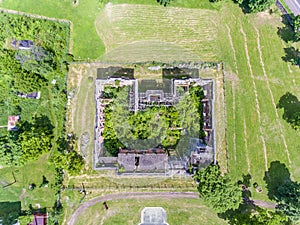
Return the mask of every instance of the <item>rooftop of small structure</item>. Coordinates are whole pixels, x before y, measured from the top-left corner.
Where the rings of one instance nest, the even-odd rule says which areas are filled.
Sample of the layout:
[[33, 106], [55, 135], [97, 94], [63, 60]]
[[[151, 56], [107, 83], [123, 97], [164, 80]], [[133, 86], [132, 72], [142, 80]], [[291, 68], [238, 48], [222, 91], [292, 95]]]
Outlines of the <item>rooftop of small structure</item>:
[[166, 221], [166, 211], [161, 207], [146, 207], [142, 210], [141, 215], [141, 223], [138, 225], [168, 225], [168, 223]]

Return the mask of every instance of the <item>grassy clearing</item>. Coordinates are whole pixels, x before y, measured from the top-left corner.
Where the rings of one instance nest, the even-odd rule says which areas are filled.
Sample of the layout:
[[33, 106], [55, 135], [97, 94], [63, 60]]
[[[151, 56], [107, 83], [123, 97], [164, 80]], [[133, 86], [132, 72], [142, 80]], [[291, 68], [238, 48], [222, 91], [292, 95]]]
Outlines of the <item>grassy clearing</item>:
[[97, 17], [95, 24], [97, 31], [105, 46], [108, 54], [102, 58], [105, 60], [110, 60], [121, 61], [120, 54], [124, 61], [151, 61], [159, 59], [162, 61], [174, 61], [182, 60], [187, 61], [191, 60], [212, 61], [216, 61], [216, 27], [214, 23], [214, 19], [217, 11], [209, 10], [166, 7], [147, 5], [124, 4], [118, 5], [109, 3]]
[[140, 221], [140, 216], [141, 210], [145, 207], [153, 207], [157, 206], [162, 207], [166, 210], [167, 218], [167, 222], [172, 225], [193, 224], [226, 224], [223, 220], [219, 219], [212, 211], [212, 210], [204, 206], [200, 200], [196, 199], [157, 199], [133, 199], [119, 200], [107, 201], [108, 207], [109, 205], [109, 210], [105, 211], [103, 208], [102, 203], [97, 204], [87, 209], [84, 214], [80, 215], [76, 224], [79, 225], [83, 224], [86, 225], [91, 224], [95, 224], [101, 221], [101, 224], [138, 224]]
[[78, 143], [80, 146], [80, 139], [83, 134], [87, 132], [89, 136], [89, 142], [85, 152], [86, 157], [84, 158], [87, 162], [88, 166], [92, 167], [92, 161], [94, 145], [94, 135], [95, 111], [94, 88], [94, 79], [96, 76], [96, 67], [94, 67], [89, 64], [82, 64], [78, 65], [70, 66], [70, 70], [68, 78], [68, 92], [74, 92], [74, 97], [71, 101], [71, 106], [68, 111], [68, 122], [70, 131], [75, 133], [78, 139]]
[[94, 27], [94, 23], [96, 16], [99, 12], [99, 3], [95, 0], [90, 0], [80, 1], [80, 4], [77, 6], [73, 5], [71, 0], [54, 1], [48, 0], [38, 0], [34, 1], [30, 0], [5, 0], [0, 3], [0, 7], [16, 10], [28, 13], [36, 14], [54, 18], [62, 19], [66, 19], [71, 21], [73, 25], [72, 37], [73, 41], [73, 47], [72, 51], [76, 58], [82, 58], [86, 59], [89, 58], [93, 59], [97, 58], [105, 52], [104, 46], [97, 34]]
[[[267, 199], [267, 192], [263, 179], [265, 175], [265, 162], [263, 144], [262, 140], [265, 140], [266, 146], [268, 168], [272, 161], [279, 160], [287, 166], [295, 179], [299, 180], [299, 155], [297, 154], [298, 144], [294, 141], [299, 139], [300, 133], [294, 130], [281, 118], [282, 112], [274, 107], [273, 101], [277, 104], [281, 96], [289, 91], [298, 96], [300, 95], [299, 89], [300, 79], [296, 76], [300, 72], [298, 68], [290, 66], [280, 58], [285, 55], [283, 48], [287, 46], [276, 33], [278, 26], [283, 26], [278, 15], [270, 15], [263, 13], [252, 15], [243, 15], [241, 11], [237, 6], [230, 4], [226, 4], [221, 12], [221, 21], [228, 26], [229, 30], [224, 26], [220, 29], [219, 40], [221, 50], [220, 55], [226, 63], [226, 70], [230, 73], [234, 73], [238, 79], [234, 81], [226, 77], [226, 100], [227, 122], [227, 139], [229, 159], [229, 171], [236, 179], [240, 179], [242, 174], [247, 174], [249, 169], [252, 176], [252, 183], [256, 182], [263, 187], [264, 192], [259, 194], [254, 191], [253, 194], [255, 198]], [[256, 89], [259, 111], [258, 113], [255, 103], [256, 100], [255, 91]], [[242, 30], [245, 34], [247, 43], [241, 34]], [[287, 151], [291, 159], [291, 164], [289, 164]], [[234, 46], [230, 47], [230, 37]], [[260, 59], [260, 50], [262, 55], [262, 63]], [[287, 145], [287, 150], [284, 144], [285, 141]], [[248, 63], [247, 53], [250, 59]], [[234, 58], [233, 48], [236, 55]]]
[[[55, 172], [54, 167], [48, 164], [48, 155], [44, 155], [36, 162], [32, 162], [22, 167], [18, 168], [2, 168], [0, 171], [0, 182], [1, 186], [0, 191], [0, 198], [2, 202], [7, 201], [12, 202], [21, 201], [22, 209], [27, 210], [29, 209], [29, 205], [31, 204], [33, 208], [37, 208], [36, 204], [40, 204], [41, 208], [48, 207], [53, 207], [55, 199], [55, 192], [51, 188], [51, 186], [54, 181], [54, 174]], [[39, 187], [42, 182], [42, 178], [43, 174], [49, 182], [48, 187]], [[33, 190], [29, 190], [28, 186], [33, 183], [36, 184], [36, 188]], [[16, 179], [15, 183], [4, 188], [3, 187], [14, 182], [13, 172]]]

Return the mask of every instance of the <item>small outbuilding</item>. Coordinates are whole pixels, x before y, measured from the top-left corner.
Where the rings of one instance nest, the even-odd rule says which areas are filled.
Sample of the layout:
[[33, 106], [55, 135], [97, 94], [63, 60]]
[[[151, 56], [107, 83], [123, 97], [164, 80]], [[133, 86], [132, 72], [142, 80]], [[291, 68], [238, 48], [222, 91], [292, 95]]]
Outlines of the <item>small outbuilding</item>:
[[11, 44], [15, 49], [24, 50], [30, 50], [34, 45], [33, 41], [29, 40], [23, 40], [17, 41], [19, 40], [13, 40], [11, 43]]
[[166, 211], [161, 207], [146, 207], [142, 210], [141, 215], [141, 223], [138, 225], [168, 225], [168, 223], [166, 221]]
[[17, 126], [16, 125], [20, 118], [20, 117], [19, 115], [16, 115], [12, 116], [8, 116], [8, 124], [7, 128], [9, 131], [13, 131], [17, 130]]

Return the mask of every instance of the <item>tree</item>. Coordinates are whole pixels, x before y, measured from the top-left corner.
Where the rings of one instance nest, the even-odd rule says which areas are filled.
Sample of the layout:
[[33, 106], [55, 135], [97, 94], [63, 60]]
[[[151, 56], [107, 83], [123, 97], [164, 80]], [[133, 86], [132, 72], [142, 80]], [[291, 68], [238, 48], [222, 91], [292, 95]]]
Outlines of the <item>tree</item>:
[[160, 5], [164, 5], [166, 7], [169, 3], [170, 5], [171, 0], [157, 0], [158, 3], [160, 3]]
[[44, 116], [34, 117], [32, 123], [26, 121], [22, 123], [18, 132], [20, 133], [18, 139], [21, 146], [23, 155], [22, 157], [25, 161], [32, 160], [36, 160], [41, 154], [49, 151], [51, 147], [51, 142], [53, 135], [53, 127], [48, 117], [43, 115]]
[[221, 175], [218, 165], [211, 165], [203, 170], [196, 173], [195, 178], [199, 183], [198, 189], [200, 196], [208, 206], [212, 207], [217, 213], [221, 213], [231, 209], [237, 209], [242, 201], [242, 192], [240, 187], [234, 182], [230, 178], [227, 174]]
[[260, 12], [261, 12], [269, 8], [273, 5], [275, 4], [276, 0], [249, 0], [248, 6], [250, 10], [250, 12], [255, 12], [253, 13]]
[[230, 225], [266, 225], [264, 224], [271, 225], [277, 225], [281, 224], [281, 225], [285, 224], [286, 225], [290, 224], [289, 218], [284, 215], [284, 214], [280, 212], [276, 212], [266, 209], [251, 205], [241, 204], [239, 208], [236, 210], [231, 210], [225, 213], [220, 215], [221, 217], [222, 218], [228, 221]]
[[290, 218], [295, 221], [299, 220], [300, 218], [300, 184], [297, 182], [290, 181], [292, 182], [287, 182], [283, 185], [278, 188], [278, 193], [277, 200], [279, 203], [277, 209], [282, 212]]
[[283, 108], [284, 110], [283, 116], [282, 116], [284, 120], [286, 120], [292, 127], [294, 130], [300, 129], [300, 102], [296, 96], [288, 92], [286, 94], [281, 97], [278, 104], [277, 103], [277, 108]]
[[55, 185], [55, 186], [59, 186], [61, 181], [60, 179], [62, 176], [61, 169], [68, 171], [68, 173], [72, 175], [76, 175], [80, 173], [83, 169], [84, 165], [84, 160], [82, 156], [77, 152], [76, 146], [76, 140], [75, 135], [73, 135], [67, 139], [65, 138], [61, 138], [58, 142], [59, 148], [53, 154], [51, 159], [54, 163], [57, 169], [56, 174], [57, 172], [57, 181]]
[[300, 39], [300, 15], [299, 15], [295, 17], [293, 21], [293, 26], [295, 35], [296, 41], [299, 41]]

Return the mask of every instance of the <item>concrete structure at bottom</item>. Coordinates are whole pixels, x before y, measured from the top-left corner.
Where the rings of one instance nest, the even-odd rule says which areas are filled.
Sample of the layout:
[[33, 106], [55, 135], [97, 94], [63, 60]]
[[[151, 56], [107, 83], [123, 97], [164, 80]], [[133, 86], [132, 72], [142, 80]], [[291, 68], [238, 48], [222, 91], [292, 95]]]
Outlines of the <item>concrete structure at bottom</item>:
[[146, 207], [142, 210], [141, 215], [141, 223], [138, 225], [168, 225], [167, 221], [166, 220], [166, 211], [161, 207]]

